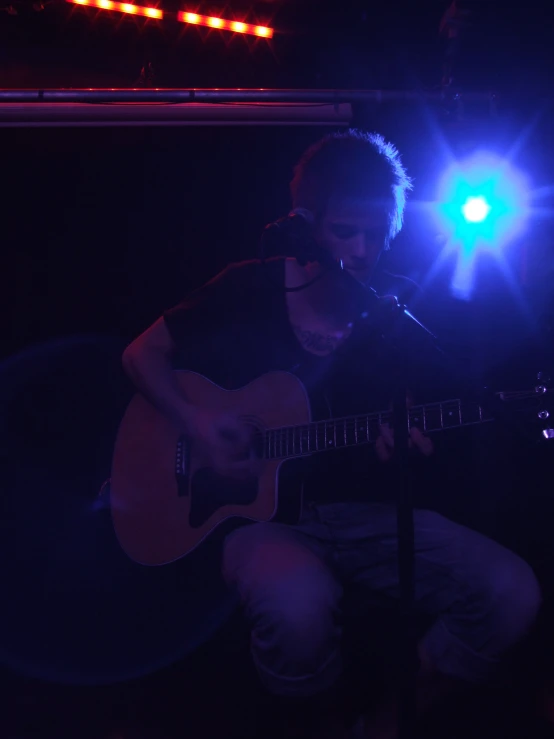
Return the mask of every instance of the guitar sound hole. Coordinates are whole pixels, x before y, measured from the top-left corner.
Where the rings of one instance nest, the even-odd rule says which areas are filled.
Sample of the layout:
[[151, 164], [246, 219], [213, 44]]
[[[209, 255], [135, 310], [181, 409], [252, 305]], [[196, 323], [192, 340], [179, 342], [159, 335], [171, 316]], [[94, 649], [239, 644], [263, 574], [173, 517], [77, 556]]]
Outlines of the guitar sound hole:
[[190, 527], [195, 528], [199, 527], [206, 521], [220, 508], [227, 505], [242, 505], [247, 506], [255, 501], [258, 490], [258, 479], [238, 480], [220, 475], [208, 467], [197, 471], [192, 478], [190, 490], [191, 500], [189, 519]]

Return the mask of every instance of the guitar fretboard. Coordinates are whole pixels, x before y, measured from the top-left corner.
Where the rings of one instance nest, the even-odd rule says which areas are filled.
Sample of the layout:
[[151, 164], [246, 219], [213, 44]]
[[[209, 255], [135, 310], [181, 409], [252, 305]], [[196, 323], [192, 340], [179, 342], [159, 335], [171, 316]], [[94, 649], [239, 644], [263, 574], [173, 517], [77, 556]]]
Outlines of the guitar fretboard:
[[[329, 450], [371, 444], [376, 441], [380, 433], [380, 425], [392, 424], [392, 412], [383, 412], [325, 420], [304, 425], [285, 427], [267, 430], [264, 435], [264, 457], [268, 459], [284, 459], [303, 456]], [[413, 407], [408, 410], [408, 424], [410, 428], [417, 427], [427, 434], [446, 429], [477, 424], [492, 420], [479, 404], [456, 399], [448, 401]]]

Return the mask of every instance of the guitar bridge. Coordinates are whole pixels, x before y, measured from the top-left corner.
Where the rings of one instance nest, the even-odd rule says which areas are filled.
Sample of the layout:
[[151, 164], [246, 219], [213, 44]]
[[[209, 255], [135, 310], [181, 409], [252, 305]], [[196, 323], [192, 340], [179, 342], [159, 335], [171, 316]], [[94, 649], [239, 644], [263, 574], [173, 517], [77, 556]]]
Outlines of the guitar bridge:
[[189, 487], [190, 479], [189, 475], [190, 461], [190, 446], [186, 436], [181, 436], [177, 442], [175, 462], [175, 474], [178, 491], [178, 496], [187, 496], [189, 493]]

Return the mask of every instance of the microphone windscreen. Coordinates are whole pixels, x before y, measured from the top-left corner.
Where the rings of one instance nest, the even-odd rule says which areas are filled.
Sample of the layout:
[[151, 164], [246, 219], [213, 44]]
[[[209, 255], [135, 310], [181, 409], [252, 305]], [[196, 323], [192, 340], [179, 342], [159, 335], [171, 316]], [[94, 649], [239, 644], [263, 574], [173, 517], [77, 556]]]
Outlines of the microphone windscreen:
[[302, 217], [305, 220], [311, 225], [315, 222], [315, 218], [313, 214], [310, 210], [304, 208], [298, 207], [300, 208], [296, 208], [289, 213], [289, 217], [298, 216]]

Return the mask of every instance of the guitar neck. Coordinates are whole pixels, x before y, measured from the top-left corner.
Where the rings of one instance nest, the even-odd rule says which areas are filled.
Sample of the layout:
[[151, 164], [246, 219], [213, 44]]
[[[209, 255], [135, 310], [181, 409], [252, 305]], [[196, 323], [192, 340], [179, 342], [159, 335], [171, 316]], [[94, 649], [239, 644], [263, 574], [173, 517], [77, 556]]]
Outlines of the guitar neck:
[[[373, 444], [378, 438], [382, 424], [392, 423], [392, 412], [388, 411], [313, 422], [305, 425], [276, 428], [267, 430], [264, 435], [264, 457], [270, 459], [288, 459], [335, 449]], [[408, 425], [416, 427], [427, 433], [483, 423], [492, 420], [478, 403], [456, 399], [443, 402], [411, 407], [408, 412]]]

